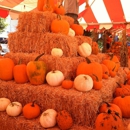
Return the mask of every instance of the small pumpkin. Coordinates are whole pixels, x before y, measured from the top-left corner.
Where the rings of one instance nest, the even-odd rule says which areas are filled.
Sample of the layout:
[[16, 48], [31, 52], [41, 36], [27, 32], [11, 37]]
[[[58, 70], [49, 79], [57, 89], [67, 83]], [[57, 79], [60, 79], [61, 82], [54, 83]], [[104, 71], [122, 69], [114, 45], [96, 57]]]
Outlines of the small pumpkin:
[[46, 80], [49, 85], [52, 86], [59, 86], [63, 83], [62, 82], [64, 79], [65, 78], [63, 73], [59, 70], [54, 70], [49, 72], [48, 72], [46, 76]]
[[24, 105], [23, 109], [23, 113], [24, 117], [28, 119], [32, 119], [38, 117], [40, 115], [41, 111], [39, 105], [35, 103], [35, 101], [34, 101], [30, 103], [28, 103], [25, 105]]
[[0, 79], [7, 81], [14, 79], [13, 78], [13, 69], [15, 65], [13, 60], [10, 58], [1, 58], [0, 61]]
[[15, 65], [13, 69], [14, 81], [19, 84], [27, 83], [29, 80], [27, 74], [26, 68], [26, 64], [18, 63], [20, 64]]
[[20, 115], [20, 114], [22, 111], [22, 104], [19, 102], [12, 102], [7, 106], [6, 111], [6, 113], [10, 116], [16, 116]]
[[51, 26], [51, 32], [55, 33], [59, 33], [63, 34], [68, 35], [69, 30], [70, 26], [67, 20], [62, 19], [60, 15], [57, 15], [57, 18], [52, 21]]
[[59, 48], [53, 48], [51, 51], [51, 55], [53, 56], [60, 57], [63, 55], [63, 50]]
[[125, 130], [125, 128], [123, 122], [121, 117], [120, 119], [119, 113], [111, 111], [109, 108], [108, 111], [103, 113], [100, 113], [97, 117], [95, 123], [95, 128], [96, 126], [95, 130], [116, 130], [114, 129], [121, 130]]
[[64, 5], [63, 7], [60, 3], [60, 5], [56, 4], [55, 7], [54, 13], [55, 12], [57, 14], [64, 15], [65, 14], [65, 10]]
[[50, 2], [50, 0], [46, 0], [45, 4], [43, 6], [43, 13], [45, 11], [54, 12], [54, 5], [52, 6]]
[[99, 50], [98, 43], [93, 41], [92, 44], [92, 54], [93, 54], [97, 55], [99, 52]]
[[73, 125], [73, 121], [72, 117], [68, 111], [64, 110], [60, 111], [57, 113], [57, 115], [56, 120], [58, 125], [61, 130], [66, 130], [70, 129]]
[[74, 80], [74, 88], [79, 91], [85, 92], [90, 91], [93, 87], [93, 82], [92, 78], [88, 75], [84, 74], [81, 74], [77, 76], [76, 77]]
[[73, 81], [69, 79], [64, 79], [62, 82], [61, 86], [63, 87], [61, 88], [67, 89], [71, 89], [73, 87], [74, 81]]
[[70, 26], [72, 30], [73, 29], [75, 31], [75, 35], [78, 36], [79, 35], [83, 35], [84, 31], [83, 27], [81, 25], [77, 24], [73, 24]]
[[35, 60], [33, 61], [28, 62], [27, 65], [26, 69], [27, 73], [27, 75], [31, 84], [34, 85], [39, 85], [45, 83], [45, 79], [47, 71], [47, 66], [45, 62], [43, 61], [39, 61], [38, 59], [44, 54], [40, 54], [42, 55], [37, 56]]
[[47, 128], [54, 127], [56, 124], [56, 120], [57, 112], [53, 109], [49, 109], [45, 110], [41, 115], [40, 118], [40, 123], [42, 127]]
[[82, 44], [78, 46], [78, 51], [79, 55], [83, 57], [87, 57], [91, 55], [92, 51], [92, 49], [89, 43], [85, 42], [83, 43]]
[[7, 107], [11, 102], [10, 99], [6, 98], [2, 97], [4, 98], [0, 98], [0, 111], [5, 111]]

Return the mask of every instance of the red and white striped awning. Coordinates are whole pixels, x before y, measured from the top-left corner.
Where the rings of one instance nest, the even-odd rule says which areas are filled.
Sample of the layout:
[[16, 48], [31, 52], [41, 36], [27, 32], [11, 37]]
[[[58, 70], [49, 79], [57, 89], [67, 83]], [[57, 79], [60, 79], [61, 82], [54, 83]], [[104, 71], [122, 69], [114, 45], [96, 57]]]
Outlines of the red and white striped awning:
[[85, 8], [85, 0], [80, 0], [79, 13], [79, 21], [82, 23], [87, 23], [89, 29], [94, 27], [97, 28], [101, 28], [105, 26], [107, 26], [109, 28], [113, 26], [115, 28], [116, 28], [120, 27], [125, 28], [126, 23], [130, 22], [130, 0], [89, 0], [89, 3], [90, 7], [86, 9]]
[[[85, 0], [79, 0], [79, 22], [87, 27], [87, 29], [96, 28], [104, 28], [102, 27], [109, 28], [113, 27], [116, 28], [120, 28], [120, 27], [124, 28], [126, 27], [126, 23], [129, 23], [130, 21], [130, 0], [89, 0], [89, 3], [90, 7], [86, 9], [85, 8]], [[6, 18], [10, 13], [10, 16], [13, 11], [13, 14], [16, 10], [17, 14], [19, 12], [30, 11], [36, 9], [38, 0], [0, 0], [0, 17], [2, 17]], [[59, 0], [55, 0], [53, 1], [57, 1]]]

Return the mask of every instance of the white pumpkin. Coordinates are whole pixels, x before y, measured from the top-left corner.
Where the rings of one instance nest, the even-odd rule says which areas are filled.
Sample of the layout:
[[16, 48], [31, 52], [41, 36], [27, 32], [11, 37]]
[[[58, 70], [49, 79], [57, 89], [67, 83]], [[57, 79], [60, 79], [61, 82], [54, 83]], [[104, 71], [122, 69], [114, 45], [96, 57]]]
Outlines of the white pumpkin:
[[5, 111], [8, 105], [8, 103], [9, 105], [11, 101], [7, 98], [0, 98], [0, 111]]
[[81, 74], [77, 76], [74, 80], [74, 88], [78, 90], [79, 91], [85, 92], [90, 91], [93, 87], [93, 82], [92, 78], [88, 75], [84, 74]]
[[73, 29], [69, 28], [68, 36], [70, 36], [74, 37], [75, 35], [75, 31]]
[[57, 86], [61, 85], [61, 84], [64, 79], [64, 75], [61, 71], [57, 70], [53, 70], [53, 71], [48, 72], [46, 76], [46, 80], [49, 85], [52, 86]]
[[42, 127], [47, 128], [54, 127], [56, 124], [56, 120], [57, 112], [53, 109], [48, 109], [42, 113], [40, 117], [40, 123]]
[[6, 113], [10, 116], [18, 116], [22, 111], [22, 104], [18, 102], [12, 102], [7, 106], [6, 111]]
[[63, 54], [63, 50], [59, 48], [53, 48], [51, 51], [51, 55], [54, 56], [61, 57]]
[[82, 44], [78, 46], [78, 51], [79, 55], [83, 57], [86, 57], [90, 56], [92, 52], [92, 48], [90, 44], [85, 42], [83, 43]]

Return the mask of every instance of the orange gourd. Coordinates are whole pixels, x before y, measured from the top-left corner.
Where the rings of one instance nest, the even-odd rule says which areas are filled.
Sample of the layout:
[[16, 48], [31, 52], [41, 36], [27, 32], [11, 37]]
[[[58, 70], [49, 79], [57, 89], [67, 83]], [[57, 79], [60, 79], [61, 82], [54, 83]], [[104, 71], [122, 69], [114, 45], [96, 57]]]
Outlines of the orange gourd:
[[32, 119], [38, 117], [40, 115], [41, 111], [39, 105], [36, 104], [35, 101], [31, 103], [27, 103], [23, 108], [23, 113], [24, 117], [28, 119]]
[[13, 78], [13, 69], [15, 65], [13, 60], [9, 58], [0, 58], [0, 79], [7, 81], [14, 79]]
[[23, 83], [27, 83], [29, 81], [28, 78], [26, 68], [26, 64], [20, 64], [22, 63], [15, 65], [13, 69], [14, 81], [19, 84]]
[[97, 54], [99, 53], [99, 49], [98, 44], [97, 42], [92, 42], [92, 54], [98, 55]]
[[67, 35], [68, 35], [69, 30], [70, 26], [68, 22], [68, 21], [62, 19], [60, 15], [57, 15], [57, 18], [52, 21], [51, 26], [51, 32], [56, 33], [61, 33]]
[[75, 31], [75, 35], [83, 35], [84, 31], [83, 27], [81, 25], [75, 24], [73, 24], [69, 27]]
[[45, 82], [46, 75], [47, 71], [47, 66], [45, 62], [43, 61], [37, 60], [44, 54], [40, 54], [42, 55], [37, 56], [35, 60], [33, 61], [28, 62], [26, 69], [27, 73], [27, 75], [31, 84], [36, 85], [44, 84]]
[[73, 81], [69, 79], [66, 79], [62, 81], [62, 85], [61, 83], [62, 88], [67, 89], [71, 89], [73, 86], [74, 82]]

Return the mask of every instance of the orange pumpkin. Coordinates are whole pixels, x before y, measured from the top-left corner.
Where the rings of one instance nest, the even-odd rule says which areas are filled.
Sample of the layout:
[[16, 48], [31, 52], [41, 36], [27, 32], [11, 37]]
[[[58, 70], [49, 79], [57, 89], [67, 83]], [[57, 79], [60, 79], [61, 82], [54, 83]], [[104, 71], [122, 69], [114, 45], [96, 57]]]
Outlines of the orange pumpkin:
[[54, 0], [38, 0], [37, 4], [37, 8], [39, 11], [43, 11], [43, 9], [47, 4], [52, 8], [54, 8], [54, 3], [55, 5]]
[[57, 15], [57, 18], [52, 21], [51, 26], [51, 32], [56, 33], [61, 33], [67, 35], [68, 35], [69, 30], [70, 26], [68, 22], [68, 21], [62, 19], [60, 15]]
[[97, 54], [99, 53], [99, 49], [98, 44], [97, 42], [92, 42], [92, 54], [98, 55]]
[[100, 113], [97, 117], [95, 123], [95, 128], [96, 126], [95, 130], [116, 130], [114, 129], [119, 130], [125, 130], [124, 125], [122, 119], [121, 117], [120, 119], [119, 113], [111, 111], [109, 108], [108, 111], [103, 113]]
[[62, 86], [61, 84], [62, 88], [68, 89], [71, 89], [73, 86], [74, 81], [73, 83], [73, 81], [69, 79], [66, 79], [62, 81]]
[[6, 81], [14, 79], [13, 78], [13, 69], [15, 65], [13, 60], [9, 58], [0, 58], [0, 79], [1, 79]]
[[75, 24], [73, 24], [69, 27], [75, 31], [75, 35], [83, 35], [84, 31], [83, 27], [81, 25]]
[[28, 62], [26, 70], [27, 71], [27, 75], [31, 84], [35, 85], [39, 85], [45, 83], [46, 76], [47, 70], [47, 65], [43, 62], [45, 61], [38, 61], [38, 59], [44, 54], [39, 55], [34, 61], [32, 61]]
[[65, 13], [65, 8], [61, 5], [56, 4], [55, 7], [54, 12], [57, 14], [64, 15]]
[[106, 102], [104, 102], [100, 105], [99, 109], [99, 113], [107, 112], [110, 108], [111, 111], [114, 111], [118, 113], [119, 113], [120, 117], [122, 117], [122, 113], [120, 108], [115, 104]]
[[31, 103], [27, 103], [23, 108], [23, 113], [24, 117], [28, 119], [32, 119], [38, 117], [40, 115], [41, 111], [39, 105], [36, 104], [35, 101]]
[[14, 81], [17, 83], [25, 83], [29, 81], [28, 78], [26, 68], [26, 64], [19, 64], [15, 65], [13, 69]]
[[88, 62], [83, 62], [79, 63], [79, 64], [76, 70], [76, 75], [85, 74], [90, 75], [88, 76], [96, 75], [98, 77], [99, 81], [102, 80], [102, 67], [100, 63], [96, 62], [91, 62], [89, 58], [86, 58], [86, 61]]

